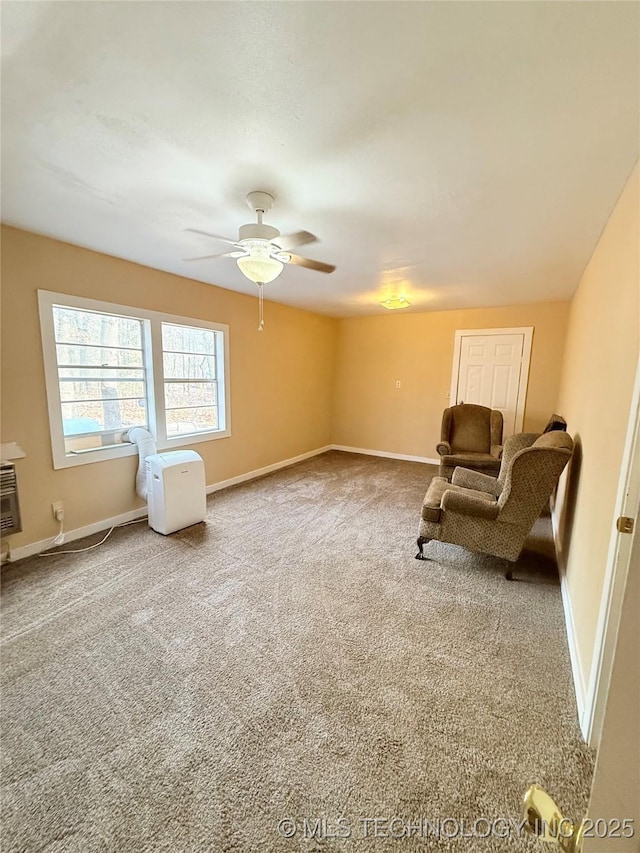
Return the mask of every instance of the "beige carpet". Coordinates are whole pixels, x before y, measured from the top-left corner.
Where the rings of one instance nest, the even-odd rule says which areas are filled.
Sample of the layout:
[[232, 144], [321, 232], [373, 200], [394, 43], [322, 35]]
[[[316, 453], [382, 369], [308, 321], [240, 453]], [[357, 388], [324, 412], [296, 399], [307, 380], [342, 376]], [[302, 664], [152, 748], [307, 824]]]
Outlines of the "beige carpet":
[[[430, 563], [413, 559], [420, 504], [433, 469], [425, 465], [331, 452], [262, 479], [211, 496], [207, 523], [165, 538], [140, 525], [117, 530], [103, 546], [85, 554], [23, 561], [3, 571], [2, 763], [3, 777], [2, 851], [276, 851], [535, 850], [534, 842], [519, 837], [474, 839], [462, 833], [488, 834], [490, 825], [478, 819], [519, 819], [519, 800], [528, 783], [541, 782], [573, 818], [585, 811], [593, 763], [577, 727], [560, 592], [554, 565], [548, 557], [526, 552], [517, 568], [517, 583], [505, 581], [498, 561], [435, 542], [426, 547]], [[538, 522], [538, 544], [548, 546], [548, 526]], [[504, 835], [506, 822], [489, 831]]]

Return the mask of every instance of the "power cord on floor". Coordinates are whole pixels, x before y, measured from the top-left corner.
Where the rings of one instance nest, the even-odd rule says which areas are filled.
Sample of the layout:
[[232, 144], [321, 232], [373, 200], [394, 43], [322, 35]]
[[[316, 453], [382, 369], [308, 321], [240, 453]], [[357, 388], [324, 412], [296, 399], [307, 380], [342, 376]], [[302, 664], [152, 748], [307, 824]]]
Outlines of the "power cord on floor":
[[[50, 557], [60, 555], [81, 553], [95, 549], [107, 541], [115, 529], [147, 521], [146, 517], [112, 526], [100, 541], [84, 548], [78, 549], [60, 550], [50, 551], [46, 550], [36, 555], [39, 557]], [[59, 519], [60, 523], [60, 531], [53, 541], [54, 546], [57, 540], [64, 536], [62, 529], [62, 519]]]
[[59, 531], [56, 537], [53, 539], [52, 543], [54, 546], [58, 546], [64, 544], [65, 538], [64, 529], [63, 531], [64, 512], [61, 510], [57, 512], [56, 517], [59, 523]]

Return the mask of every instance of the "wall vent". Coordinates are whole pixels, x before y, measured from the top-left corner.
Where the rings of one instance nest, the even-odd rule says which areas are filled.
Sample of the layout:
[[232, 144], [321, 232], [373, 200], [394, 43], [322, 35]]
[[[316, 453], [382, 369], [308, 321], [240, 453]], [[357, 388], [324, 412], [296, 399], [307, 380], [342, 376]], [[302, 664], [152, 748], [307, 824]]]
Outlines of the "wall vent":
[[0, 467], [0, 531], [4, 537], [22, 531], [18, 494], [17, 481], [15, 470], [15, 465], [11, 463], [3, 463]]

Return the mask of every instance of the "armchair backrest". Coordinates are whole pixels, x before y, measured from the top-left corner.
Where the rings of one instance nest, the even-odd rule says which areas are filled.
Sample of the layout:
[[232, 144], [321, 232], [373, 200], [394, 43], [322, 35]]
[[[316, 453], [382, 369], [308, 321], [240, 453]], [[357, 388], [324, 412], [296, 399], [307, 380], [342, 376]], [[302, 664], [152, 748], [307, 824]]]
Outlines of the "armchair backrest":
[[[498, 503], [500, 521], [530, 529], [550, 496], [572, 454], [573, 440], [567, 432], [553, 431], [537, 437], [532, 443], [512, 452], [517, 446], [517, 442], [508, 441], [509, 459], [503, 464], [500, 475], [504, 479]], [[512, 438], [522, 438], [524, 443], [532, 434], [523, 434]]]
[[500, 411], [473, 404], [459, 404], [444, 410], [441, 433], [441, 440], [450, 443], [453, 453], [473, 452], [482, 453], [489, 453], [493, 445], [498, 445], [502, 444], [503, 417]]
[[510, 436], [505, 440], [502, 453], [500, 470], [497, 478], [500, 486], [500, 492], [502, 491], [507, 477], [507, 473], [511, 467], [513, 457], [520, 451], [531, 446], [541, 434], [538, 433], [518, 433]]

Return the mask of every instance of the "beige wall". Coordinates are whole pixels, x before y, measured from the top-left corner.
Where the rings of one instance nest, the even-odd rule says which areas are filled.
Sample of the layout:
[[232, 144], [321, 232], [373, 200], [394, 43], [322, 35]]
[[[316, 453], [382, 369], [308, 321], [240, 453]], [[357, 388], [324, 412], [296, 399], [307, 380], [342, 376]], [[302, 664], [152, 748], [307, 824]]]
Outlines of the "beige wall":
[[[569, 303], [542, 303], [491, 308], [333, 320], [273, 303], [267, 304], [267, 330], [257, 334], [255, 299], [13, 229], [3, 227], [2, 441], [18, 441], [29, 455], [18, 463], [25, 531], [11, 540], [14, 548], [55, 534], [50, 504], [53, 499], [65, 501], [67, 529], [76, 529], [140, 506], [133, 489], [135, 460], [130, 458], [54, 471], [52, 467], [36, 291], [42, 288], [230, 324], [232, 437], [195, 445], [205, 459], [210, 484], [331, 444], [433, 458], [450, 383], [456, 329], [534, 326], [534, 335], [524, 430], [539, 430], [554, 410], [568, 418], [571, 432], [598, 432], [597, 460], [609, 459], [610, 424], [597, 428], [598, 418], [615, 422], [621, 435], [627, 420], [619, 412], [628, 402], [631, 370], [619, 371], [619, 363], [631, 349], [637, 351], [637, 251], [633, 270], [633, 200], [628, 189], [586, 272], [571, 309], [570, 346], [566, 354], [563, 393], [558, 403], [560, 372], [569, 317]], [[578, 528], [591, 526], [596, 509], [586, 487], [587, 504], [579, 515]], [[592, 597], [574, 583], [575, 607], [580, 615]], [[585, 660], [590, 660], [589, 627], [580, 628]], [[585, 393], [595, 375], [597, 394]], [[616, 299], [611, 299], [611, 277], [617, 282]], [[565, 540], [570, 533], [564, 519]]]
[[588, 685], [609, 542], [615, 521], [614, 512], [621, 462], [640, 347], [639, 173], [637, 166], [611, 216], [580, 282], [571, 305], [558, 407], [566, 418], [577, 445], [571, 465], [561, 484], [556, 505], [562, 552], [583, 680]]
[[[340, 320], [334, 406], [333, 442], [340, 445], [432, 458], [436, 456], [443, 409], [450, 404], [446, 396], [450, 389], [456, 330], [534, 326], [534, 332], [524, 426], [525, 431], [541, 430], [556, 406], [569, 303], [559, 302], [427, 313], [397, 314]], [[401, 388], [396, 390], [395, 381], [400, 380]]]
[[207, 483], [212, 484], [330, 444], [332, 389], [337, 321], [273, 303], [265, 305], [267, 326], [263, 333], [257, 333], [257, 299], [176, 276], [10, 228], [2, 228], [3, 313], [2, 322], [2, 442], [17, 441], [28, 454], [17, 463], [24, 532], [11, 538], [13, 548], [55, 535], [57, 527], [51, 512], [51, 501], [65, 501], [65, 527], [71, 530], [120, 514], [142, 505], [134, 493], [134, 477], [137, 460], [131, 457], [60, 470], [53, 470], [36, 289], [44, 289], [229, 324], [230, 332], [231, 437], [193, 445], [206, 461]]

